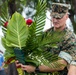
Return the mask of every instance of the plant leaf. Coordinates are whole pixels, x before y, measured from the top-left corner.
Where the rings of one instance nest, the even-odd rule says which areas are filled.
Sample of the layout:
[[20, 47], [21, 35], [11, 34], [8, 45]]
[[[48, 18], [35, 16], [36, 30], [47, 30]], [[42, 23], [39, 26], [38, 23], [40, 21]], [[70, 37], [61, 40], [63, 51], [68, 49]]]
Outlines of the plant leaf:
[[29, 33], [28, 28], [23, 17], [18, 13], [16, 13], [18, 12], [14, 13], [10, 21], [9, 22], [7, 29], [6, 40], [7, 45], [11, 47], [19, 47], [21, 50], [21, 47], [24, 47], [26, 43], [26, 41], [28, 37]]

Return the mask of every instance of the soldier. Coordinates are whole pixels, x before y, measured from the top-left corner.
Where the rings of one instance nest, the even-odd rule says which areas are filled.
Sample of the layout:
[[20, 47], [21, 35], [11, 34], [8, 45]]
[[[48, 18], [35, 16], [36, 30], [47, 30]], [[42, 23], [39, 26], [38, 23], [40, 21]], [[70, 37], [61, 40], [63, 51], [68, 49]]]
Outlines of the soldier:
[[[53, 25], [51, 21], [51, 15], [50, 17], [51, 10], [47, 9], [46, 18], [45, 25], [43, 30], [44, 32], [48, 30], [49, 28], [53, 27]], [[69, 17], [68, 18], [66, 21], [66, 24], [67, 28], [68, 28], [72, 31], [74, 31], [73, 25]], [[70, 16], [70, 13], [68, 11], [68, 16]]]
[[[52, 68], [44, 65], [39, 65], [41, 66], [36, 67], [29, 65], [21, 65], [21, 67], [24, 71], [25, 70], [30, 73], [33, 72], [54, 72], [59, 71], [60, 73], [60, 75], [67, 75], [67, 71], [68, 71], [66, 68], [66, 67], [70, 66], [71, 67], [75, 67], [76, 69], [76, 49], [75, 51], [76, 47], [76, 37], [74, 33], [75, 32], [73, 32], [67, 28], [66, 23], [67, 18], [68, 20], [68, 5], [60, 3], [53, 3], [52, 6], [52, 10], [51, 17], [52, 15], [52, 20], [54, 27], [48, 30], [47, 32], [57, 31], [61, 31], [65, 32], [65, 35], [63, 36], [64, 40], [58, 43], [58, 48], [57, 49], [55, 48], [51, 48], [50, 51], [56, 54], [58, 54], [58, 56], [62, 59], [55, 61], [61, 64], [66, 65], [64, 66], [60, 65], [60, 66], [56, 68]], [[75, 72], [72, 71], [72, 75], [76, 75]], [[55, 62], [51, 63], [49, 63], [54, 65], [52, 66], [56, 66], [56, 64], [53, 64]], [[71, 69], [69, 69], [69, 73], [71, 72]], [[71, 74], [68, 74], [69, 75]]]

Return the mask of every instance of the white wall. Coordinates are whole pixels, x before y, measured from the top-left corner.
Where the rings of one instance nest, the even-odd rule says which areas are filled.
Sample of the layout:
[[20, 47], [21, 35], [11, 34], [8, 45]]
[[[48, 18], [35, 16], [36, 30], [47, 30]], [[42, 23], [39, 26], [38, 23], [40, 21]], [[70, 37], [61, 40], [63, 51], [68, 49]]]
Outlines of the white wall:
[[3, 37], [2, 28], [0, 26], [0, 51], [1, 49], [4, 53], [5, 49], [2, 44], [1, 39]]

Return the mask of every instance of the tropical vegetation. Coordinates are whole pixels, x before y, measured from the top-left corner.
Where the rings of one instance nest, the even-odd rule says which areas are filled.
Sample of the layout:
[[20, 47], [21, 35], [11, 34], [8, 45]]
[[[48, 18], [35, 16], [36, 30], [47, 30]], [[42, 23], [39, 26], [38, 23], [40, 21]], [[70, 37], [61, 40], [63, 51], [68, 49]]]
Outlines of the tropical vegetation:
[[[43, 64], [51, 67], [52, 68], [56, 68], [52, 66], [54, 65], [50, 65], [50, 63], [59, 59], [57, 55], [52, 54], [46, 50], [44, 50], [48, 47], [57, 47], [56, 43], [62, 40], [62, 35], [64, 35], [64, 32], [61, 36], [57, 37], [57, 35], [61, 34], [58, 32], [57, 34], [56, 32], [50, 33], [47, 34], [42, 32], [43, 29], [45, 24], [46, 12], [47, 6], [48, 8], [47, 3], [50, 1], [48, 0], [48, 2], [45, 0], [36, 0], [36, 3], [35, 2], [35, 0], [31, 0], [31, 1], [22, 0], [18, 1], [20, 0], [8, 0], [6, 1], [4, 0], [4, 4], [2, 0], [1, 2], [1, 6], [2, 4], [1, 8], [0, 21], [0, 25], [2, 26], [2, 30], [4, 34], [4, 37], [2, 39], [2, 43], [6, 50], [5, 49], [5, 54], [4, 54], [7, 68], [9, 64], [15, 62], [15, 60], [19, 60], [21, 62], [19, 63], [26, 64], [31, 64], [35, 66], [37, 66], [41, 64]], [[27, 7], [28, 2], [32, 3], [30, 2], [32, 1], [34, 2], [34, 8], [36, 11], [36, 12], [32, 17], [32, 21], [31, 25], [27, 25], [29, 24], [25, 21], [25, 19], [21, 14], [22, 9], [23, 11], [23, 6], [25, 6], [25, 3]], [[24, 72], [21, 71], [21, 74], [20, 71], [22, 69], [18, 68], [19, 75], [24, 75]], [[59, 64], [57, 63], [53, 63], [58, 65], [56, 66], [59, 67]], [[25, 75], [30, 75], [30, 74], [29, 74], [25, 72]], [[57, 73], [52, 73], [52, 75], [56, 74], [57, 75]], [[43, 75], [41, 74], [37, 73], [39, 74], [37, 75]], [[18, 4], [17, 6], [16, 8], [16, 4]], [[34, 75], [32, 73], [31, 75]], [[30, 3], [30, 7], [31, 5]], [[29, 12], [28, 14], [30, 14]], [[47, 74], [49, 75], [49, 73]]]

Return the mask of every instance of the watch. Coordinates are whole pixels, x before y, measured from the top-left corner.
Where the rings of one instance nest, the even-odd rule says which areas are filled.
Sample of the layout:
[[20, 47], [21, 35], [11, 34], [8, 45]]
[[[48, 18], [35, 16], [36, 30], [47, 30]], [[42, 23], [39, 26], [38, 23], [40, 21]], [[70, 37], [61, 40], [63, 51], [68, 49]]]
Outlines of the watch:
[[40, 70], [38, 66], [35, 68], [35, 73], [41, 72], [40, 71]]

